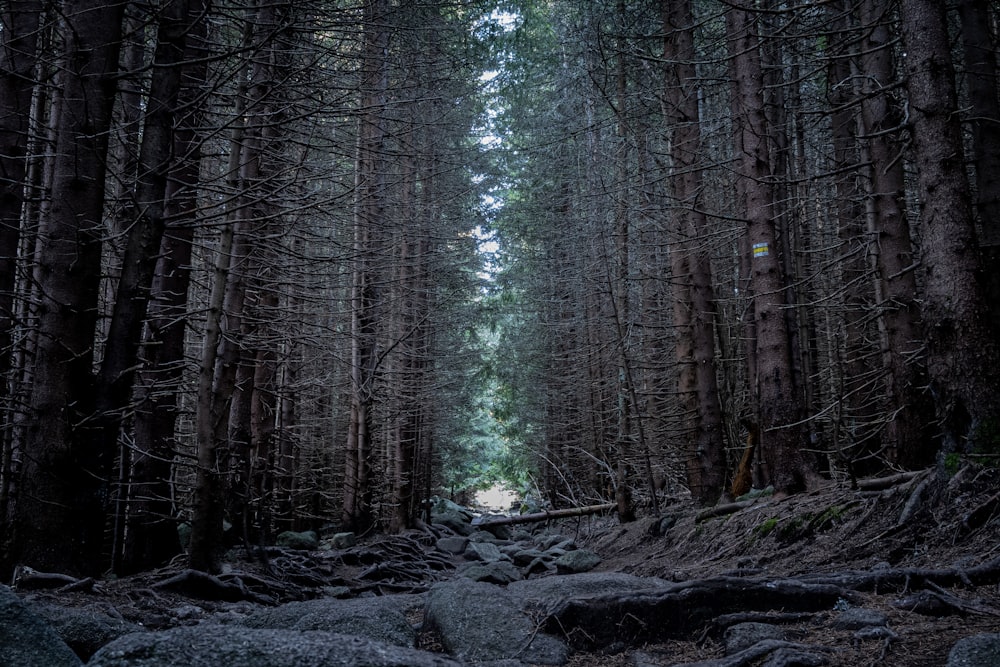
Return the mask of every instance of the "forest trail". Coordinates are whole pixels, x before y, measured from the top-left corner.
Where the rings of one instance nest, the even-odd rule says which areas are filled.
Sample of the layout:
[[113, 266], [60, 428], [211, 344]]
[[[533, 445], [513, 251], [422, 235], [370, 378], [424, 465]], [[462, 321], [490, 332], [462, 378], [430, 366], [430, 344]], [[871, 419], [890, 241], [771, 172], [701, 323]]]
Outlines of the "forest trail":
[[[509, 553], [524, 551], [597, 553], [601, 561], [585, 575], [568, 575], [548, 561], [535, 569], [517, 556], [505, 559], [519, 564], [525, 579], [505, 586], [493, 575], [481, 575], [491, 564], [486, 554], [471, 560], [468, 538], [436, 524], [395, 536], [372, 536], [349, 548], [300, 550], [269, 547], [267, 566], [232, 551], [224, 573], [215, 578], [172, 566], [134, 576], [43, 588], [43, 577], [26, 576], [16, 592], [34, 608], [100, 609], [145, 630], [253, 625], [248, 619], [289, 615], [301, 621], [303, 604], [362, 605], [371, 619], [379, 618], [389, 604], [405, 609], [413, 635], [402, 640], [433, 654], [460, 660], [446, 622], [428, 623], [435, 592], [480, 572], [480, 583], [463, 583], [485, 606], [502, 597], [535, 619], [528, 633], [563, 642], [569, 649], [559, 663], [576, 667], [645, 667], [698, 664], [704, 667], [769, 664], [943, 666], [956, 640], [998, 630], [1000, 615], [1000, 469], [969, 466], [946, 478], [930, 470], [858, 489], [832, 482], [812, 493], [779, 498], [764, 496], [723, 516], [708, 516], [687, 498], [667, 498], [661, 513], [622, 525], [614, 515], [581, 517], [520, 529], [491, 543], [474, 537], [472, 542]], [[574, 576], [601, 583], [600, 592], [572, 593]], [[539, 664], [512, 659], [491, 663], [505, 666]], [[465, 540], [465, 549], [448, 547]]]

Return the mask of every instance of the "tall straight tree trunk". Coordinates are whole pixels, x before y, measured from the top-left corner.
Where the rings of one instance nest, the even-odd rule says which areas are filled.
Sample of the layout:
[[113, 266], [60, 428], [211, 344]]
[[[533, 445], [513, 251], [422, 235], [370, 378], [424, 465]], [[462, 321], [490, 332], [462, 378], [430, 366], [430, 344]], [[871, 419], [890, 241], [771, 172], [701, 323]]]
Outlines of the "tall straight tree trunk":
[[[835, 397], [838, 408], [832, 436], [837, 455], [853, 475], [863, 472], [874, 472], [884, 463], [877, 458], [880, 444], [876, 422], [878, 403], [872, 399], [876, 394], [870, 377], [868, 356], [874, 352], [866, 342], [866, 327], [874, 296], [870, 278], [869, 249], [858, 171], [859, 164], [857, 110], [850, 105], [852, 94], [852, 64], [847, 55], [838, 49], [829, 49], [827, 99], [831, 109], [833, 164], [836, 174], [836, 221], [841, 248], [841, 274], [843, 313], [843, 335], [836, 350], [838, 362], [834, 371], [839, 377]], [[856, 29], [847, 10], [848, 0], [839, 0], [828, 7], [831, 31], [845, 35]]]
[[992, 328], [986, 301], [968, 183], [964, 170], [964, 156], [944, 5], [934, 0], [901, 0], [902, 35], [906, 49], [906, 69], [912, 137], [919, 177], [921, 236], [921, 263], [926, 273], [923, 308], [929, 375], [945, 452], [967, 452], [981, 448], [994, 452], [1000, 451], [1000, 338]]
[[142, 369], [138, 375], [134, 434], [135, 442], [127, 488], [129, 511], [119, 570], [124, 573], [141, 571], [157, 565], [177, 554], [180, 548], [172, 513], [171, 474], [176, 445], [175, 433], [183, 368], [188, 289], [190, 284], [193, 231], [198, 209], [197, 194], [193, 185], [199, 182], [201, 153], [199, 131], [203, 102], [200, 93], [206, 75], [207, 23], [204, 19], [205, 0], [191, 0], [190, 15], [192, 19], [187, 37], [178, 106], [187, 110], [178, 120], [173, 136], [174, 163], [166, 184], [164, 214], [168, 233], [163, 235], [151, 290], [142, 350]]
[[346, 460], [342, 522], [356, 531], [368, 530], [373, 521], [371, 502], [372, 430], [375, 364], [377, 290], [376, 283], [378, 278], [374, 261], [383, 222], [385, 192], [384, 145], [386, 134], [383, 118], [388, 85], [385, 60], [389, 39], [388, 20], [389, 6], [388, 0], [373, 0], [365, 3], [363, 21], [364, 32], [360, 68], [360, 88], [354, 212], [354, 267], [352, 276], [351, 303], [350, 417], [346, 442]]
[[726, 15], [726, 22], [734, 82], [733, 119], [740, 172], [738, 178], [745, 196], [747, 235], [749, 244], [754, 318], [756, 326], [756, 377], [751, 377], [752, 387], [758, 397], [761, 447], [771, 480], [777, 492], [788, 493], [803, 490], [812, 476], [801, 449], [803, 445], [802, 408], [800, 393], [794, 385], [791, 342], [785, 314], [786, 288], [777, 250], [778, 241], [774, 221], [774, 194], [763, 95], [763, 79], [758, 34], [753, 14], [746, 2], [734, 2]]
[[665, 114], [671, 136], [672, 156], [676, 173], [671, 181], [677, 209], [677, 228], [680, 239], [672, 250], [672, 276], [674, 288], [674, 325], [677, 337], [676, 350], [679, 377], [678, 382], [684, 429], [683, 436], [688, 485], [694, 497], [706, 506], [718, 501], [725, 480], [726, 464], [721, 407], [719, 401], [715, 362], [714, 319], [714, 299], [710, 258], [699, 235], [709, 226], [697, 203], [704, 185], [701, 168], [702, 151], [695, 65], [694, 24], [690, 0], [664, 0], [662, 6], [665, 39], [666, 83]]
[[926, 425], [933, 408], [926, 393], [926, 368], [919, 353], [923, 340], [915, 255], [904, 203], [905, 198], [902, 132], [903, 112], [892, 103], [889, 89], [897, 79], [892, 54], [892, 37], [888, 28], [889, 4], [886, 0], [862, 0], [860, 13], [865, 32], [861, 59], [861, 94], [860, 132], [870, 166], [870, 223], [881, 297], [880, 318], [883, 329], [883, 362], [888, 372], [888, 407], [892, 415], [883, 435], [883, 441], [889, 460], [911, 468], [927, 465], [933, 457], [934, 444]]
[[1000, 263], [1000, 107], [996, 44], [990, 29], [992, 16], [987, 3], [980, 0], [960, 0], [958, 7], [962, 30], [962, 40], [970, 108], [973, 158], [975, 166], [976, 206], [980, 224], [979, 243], [982, 256], [982, 266], [987, 268], [985, 274], [986, 298], [991, 314], [993, 330], [1000, 330], [1000, 272], [995, 269]]
[[41, 30], [42, 6], [41, 1], [27, 1], [17, 4], [5, 3], [0, 11], [0, 409], [3, 413], [0, 417], [0, 546], [5, 545], [4, 532], [10, 494], [13, 488], [13, 418], [16, 412], [8, 390], [13, 384], [12, 347], [17, 319], [15, 315], [16, 272], [21, 239], [22, 209], [26, 187], [28, 140], [32, 106], [38, 37]]
[[89, 575], [103, 572], [103, 535], [114, 443], [94, 443], [80, 437], [79, 428], [93, 416], [93, 351], [101, 269], [106, 160], [117, 76], [124, 3], [74, 2], [64, 15], [65, 60], [59, 85], [61, 96], [51, 174], [51, 200], [39, 230], [34, 278], [39, 288], [38, 335], [24, 462], [14, 514], [14, 560], [37, 568]]

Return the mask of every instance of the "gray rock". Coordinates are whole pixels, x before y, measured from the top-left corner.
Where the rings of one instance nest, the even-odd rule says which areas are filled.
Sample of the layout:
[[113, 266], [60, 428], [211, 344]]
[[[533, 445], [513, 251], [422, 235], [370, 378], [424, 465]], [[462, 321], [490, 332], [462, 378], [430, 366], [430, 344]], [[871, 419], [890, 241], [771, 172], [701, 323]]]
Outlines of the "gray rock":
[[537, 627], [522, 610], [521, 600], [504, 588], [459, 577], [451, 581], [437, 584], [431, 589], [425, 611], [425, 626], [438, 632], [446, 649], [460, 660], [469, 662], [514, 659], [530, 664], [561, 665], [568, 660], [568, 648], [562, 641], [539, 632]]
[[444, 527], [459, 535], [469, 535], [473, 530], [470, 523], [463, 513], [444, 513], [432, 515], [432, 524]]
[[78, 667], [83, 664], [70, 648], [44, 620], [28, 608], [12, 590], [5, 586], [0, 585], [0, 664], [21, 667]]
[[438, 539], [435, 545], [438, 550], [448, 553], [455, 554], [460, 554], [464, 553], [469, 544], [469, 539], [465, 537], [455, 536], [450, 536]]
[[334, 549], [346, 549], [357, 545], [357, 539], [355, 533], [351, 532], [341, 532], [333, 535], [331, 539], [331, 544]]
[[948, 655], [946, 667], [995, 667], [1000, 664], [1000, 633], [995, 634], [981, 634], [965, 638], [955, 643]]
[[475, 560], [489, 562], [495, 562], [505, 558], [499, 548], [495, 544], [488, 542], [469, 542], [463, 556], [469, 560]]
[[303, 631], [314, 630], [334, 632], [361, 637], [397, 646], [413, 647], [416, 637], [416, 630], [407, 622], [406, 613], [423, 605], [423, 597], [414, 595], [395, 595], [378, 597], [347, 599], [320, 599], [289, 603], [252, 614], [243, 621], [244, 625], [251, 628], [287, 629]]
[[518, 548], [511, 556], [514, 563], [519, 566], [525, 566], [531, 564], [536, 559], [544, 557], [544, 553], [539, 550], [534, 548], [524, 549]]
[[554, 564], [559, 572], [564, 573], [582, 573], [591, 570], [598, 565], [601, 561], [600, 557], [592, 551], [584, 549], [569, 551], [556, 559]]
[[557, 545], [571, 540], [564, 536], [559, 534], [543, 534], [534, 537], [534, 542], [540, 549], [545, 550], [551, 549]]
[[317, 533], [314, 531], [297, 532], [293, 531], [284, 531], [277, 536], [276, 541], [276, 545], [282, 547], [299, 550], [309, 550], [316, 549], [319, 545], [319, 539]]
[[[102, 646], [120, 637], [130, 633], [144, 631], [142, 627], [94, 608], [73, 608], [40, 602], [25, 602], [28, 609], [46, 621], [48, 624], [80, 659], [86, 661]], [[5, 664], [1, 659], [0, 664]]]
[[486, 563], [472, 563], [458, 570], [459, 575], [475, 581], [504, 585], [523, 578], [520, 571], [509, 561], [500, 560]]
[[368, 639], [329, 632], [265, 629], [205, 624], [156, 632], [131, 634], [114, 641], [97, 652], [86, 667], [220, 667], [232, 665], [242, 667], [460, 667], [459, 663], [442, 656], [423, 651], [384, 644]]
[[728, 656], [739, 652], [765, 640], [781, 640], [785, 639], [783, 631], [778, 627], [772, 624], [753, 622], [737, 623], [725, 630], [724, 637], [725, 651]]
[[496, 543], [499, 539], [491, 533], [484, 530], [474, 528], [473, 532], [469, 536], [469, 540], [476, 542], [483, 542]]
[[584, 597], [662, 589], [671, 585], [668, 581], [653, 577], [641, 577], [623, 573], [601, 572], [590, 572], [554, 577], [546, 577], [514, 582], [507, 589], [520, 598], [530, 602], [542, 602], [577, 597]]
[[850, 630], [856, 630], [867, 627], [887, 626], [888, 622], [888, 617], [880, 611], [861, 608], [853, 607], [840, 612], [832, 622], [832, 626], [837, 629]]

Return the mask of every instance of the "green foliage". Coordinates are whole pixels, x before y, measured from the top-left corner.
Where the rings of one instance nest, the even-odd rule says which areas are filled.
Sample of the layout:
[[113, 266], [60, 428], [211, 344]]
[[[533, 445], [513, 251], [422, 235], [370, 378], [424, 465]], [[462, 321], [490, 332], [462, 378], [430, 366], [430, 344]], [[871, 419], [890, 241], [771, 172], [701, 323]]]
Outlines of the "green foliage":
[[757, 534], [763, 537], [773, 531], [778, 526], [779, 520], [775, 517], [767, 519], [760, 524], [754, 529]]

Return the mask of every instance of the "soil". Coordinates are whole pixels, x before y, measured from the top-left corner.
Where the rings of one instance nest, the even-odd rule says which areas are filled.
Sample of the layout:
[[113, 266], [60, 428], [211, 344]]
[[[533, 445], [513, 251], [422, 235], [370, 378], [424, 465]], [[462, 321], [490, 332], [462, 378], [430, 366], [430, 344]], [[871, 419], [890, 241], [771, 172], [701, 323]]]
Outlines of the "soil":
[[[837, 666], [941, 666], [955, 641], [976, 634], [1000, 631], [1000, 469], [969, 466], [952, 475], [930, 470], [893, 479], [896, 483], [867, 481], [853, 490], [847, 482], [828, 482], [811, 492], [782, 498], [766, 495], [728, 507], [712, 517], [685, 497], [660, 499], [660, 512], [622, 525], [614, 515], [574, 518], [539, 528], [572, 536], [579, 547], [595, 550], [603, 559], [597, 570], [661, 578], [681, 582], [733, 575], [766, 581], [877, 572], [912, 573], [893, 583], [859, 590], [851, 605], [881, 611], [888, 617], [889, 636], [858, 640], [854, 630], [831, 630], [832, 609], [781, 621], [788, 640], [828, 648], [827, 664]], [[179, 588], [163, 587], [163, 582], [184, 572], [182, 561], [154, 572], [43, 591], [18, 591], [25, 595], [65, 605], [105, 608], [152, 629], [196, 621], [199, 615], [297, 599], [334, 594], [417, 592], [454, 573], [449, 562], [431, 549], [433, 537], [416, 531], [402, 536], [373, 536], [347, 553], [271, 551], [267, 569], [251, 559], [230, 563], [232, 573], [218, 577], [220, 583], [241, 588], [246, 595], [241, 602], [212, 601], [213, 593], [202, 591], [197, 600]], [[570, 667], [604, 667], [681, 664], [722, 657], [721, 623], [710, 623], [687, 638], [573, 654]], [[913, 610], [918, 587], [948, 602], [935, 616]], [[434, 650], [434, 637], [423, 636], [419, 646]], [[951, 573], [950, 577], [924, 577], [928, 571]], [[782, 609], [767, 612], [776, 622]]]

